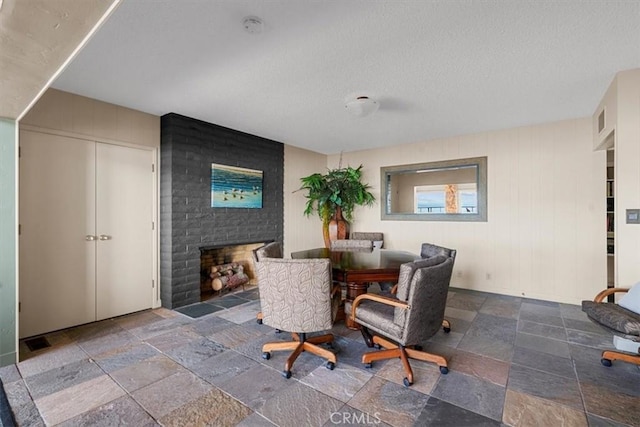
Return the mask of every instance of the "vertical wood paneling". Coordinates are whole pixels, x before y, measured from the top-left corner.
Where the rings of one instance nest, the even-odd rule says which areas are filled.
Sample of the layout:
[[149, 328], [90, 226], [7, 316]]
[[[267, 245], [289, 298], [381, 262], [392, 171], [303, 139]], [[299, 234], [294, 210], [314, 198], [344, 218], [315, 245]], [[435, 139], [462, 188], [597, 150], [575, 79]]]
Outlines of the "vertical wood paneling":
[[[380, 167], [488, 155], [488, 182], [489, 220], [484, 223], [411, 221], [380, 221], [380, 206], [356, 209], [353, 230], [385, 232], [385, 247], [418, 252], [423, 241], [459, 249], [452, 285], [478, 290], [578, 304], [582, 299], [591, 299], [601, 288], [600, 280], [606, 273], [604, 262], [595, 262], [597, 253], [604, 254], [604, 219], [603, 184], [596, 184], [604, 169], [604, 161], [600, 154], [592, 152], [591, 120], [586, 118], [512, 129], [343, 154], [343, 165], [364, 165], [364, 177], [380, 200]], [[328, 167], [337, 166], [339, 155], [327, 156]], [[294, 221], [285, 221], [285, 237], [288, 231]], [[290, 212], [293, 219], [301, 210]]]

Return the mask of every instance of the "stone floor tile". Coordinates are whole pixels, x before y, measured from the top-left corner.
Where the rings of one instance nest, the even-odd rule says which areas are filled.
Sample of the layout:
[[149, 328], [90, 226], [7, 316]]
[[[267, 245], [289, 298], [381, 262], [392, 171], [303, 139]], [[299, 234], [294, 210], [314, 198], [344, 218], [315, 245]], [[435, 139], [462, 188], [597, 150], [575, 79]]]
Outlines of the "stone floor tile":
[[460, 350], [458, 350], [448, 359], [449, 370], [463, 373], [474, 376], [481, 379], [503, 387], [506, 386], [510, 364], [507, 362]]
[[391, 425], [401, 427], [414, 425], [418, 417], [422, 411], [428, 400], [429, 396], [397, 384], [390, 382], [378, 377], [374, 377], [347, 403], [352, 407], [361, 411], [369, 414]]
[[521, 303], [522, 303], [520, 298], [510, 297], [503, 297], [493, 296], [487, 298], [478, 312], [485, 314], [514, 319], [518, 319]]
[[610, 336], [610, 333], [601, 326], [592, 321], [588, 320], [588, 318], [583, 320], [572, 319], [570, 318], [565, 318], [564, 323], [566, 328], [569, 329], [586, 332], [599, 335]]
[[520, 309], [521, 314], [526, 313], [534, 312], [542, 315], [560, 317], [561, 313], [559, 304], [558, 303], [539, 300], [523, 299], [521, 304]]
[[[414, 381], [410, 389], [426, 394], [430, 394], [435, 386], [441, 375], [439, 368], [434, 364], [426, 362], [410, 359], [410, 363], [414, 377]], [[392, 359], [378, 370], [376, 376], [397, 384], [402, 385], [406, 374], [399, 359]]]
[[185, 329], [188, 329], [196, 333], [201, 336], [208, 336], [214, 333], [222, 331], [227, 328], [235, 326], [236, 324], [218, 316], [208, 316], [203, 318], [198, 319], [189, 324], [184, 326]]
[[217, 385], [221, 384], [236, 377], [246, 371], [258, 365], [258, 362], [249, 358], [242, 354], [232, 350], [229, 350], [222, 353], [210, 357], [191, 367], [190, 370], [196, 374], [201, 378], [212, 384]]
[[581, 384], [581, 388], [584, 399], [584, 404], [587, 412], [593, 414], [611, 419], [618, 422], [632, 426], [640, 426], [640, 388], [637, 381], [638, 379], [636, 373], [636, 394], [629, 394], [611, 390], [611, 388], [599, 386], [588, 382]]
[[564, 304], [559, 304], [560, 311], [562, 318], [566, 320], [569, 319], [585, 321], [589, 321], [587, 315], [582, 310], [581, 305], [568, 304]]
[[297, 382], [294, 378], [286, 379], [281, 375], [281, 372], [264, 365], [259, 364], [231, 379], [218, 385], [218, 387], [238, 400], [254, 410], [259, 410], [265, 402], [273, 396], [284, 392], [289, 387]]
[[533, 350], [566, 358], [570, 358], [570, 353], [568, 344], [566, 342], [541, 336], [518, 332], [516, 338], [515, 345], [518, 347], [522, 347]]
[[365, 368], [365, 366], [362, 362], [362, 356], [364, 353], [378, 351], [374, 348], [370, 348], [362, 341], [354, 341], [340, 337], [336, 337], [333, 344], [335, 349], [339, 364], [347, 364], [357, 368], [365, 370], [368, 372], [376, 373], [380, 369], [389, 361], [387, 360], [382, 360], [372, 363], [372, 368]]
[[151, 384], [130, 394], [154, 419], [159, 419], [178, 408], [207, 394], [213, 387], [189, 371], [181, 370], [176, 373]]
[[249, 408], [218, 389], [212, 389], [204, 395], [185, 404], [159, 419], [161, 425], [167, 427], [189, 427], [212, 426], [234, 426], [249, 416], [252, 412]]
[[420, 414], [415, 425], [418, 426], [449, 427], [501, 427], [500, 422], [468, 410], [459, 407], [433, 397], [431, 397]]
[[81, 426], [102, 427], [123, 426], [128, 425], [138, 427], [154, 427], [160, 425], [148, 414], [131, 398], [126, 395], [94, 409], [79, 415], [58, 425], [57, 427], [76, 427]]
[[615, 421], [608, 418], [605, 418], [590, 414], [587, 413], [587, 419], [590, 427], [629, 427], [625, 424], [619, 423]]
[[178, 348], [187, 345], [193, 341], [202, 337], [202, 336], [197, 333], [190, 328], [190, 325], [186, 325], [171, 331], [153, 336], [145, 341], [156, 349], [162, 352], [167, 352], [175, 348]]
[[321, 365], [304, 377], [299, 379], [301, 383], [309, 386], [325, 394], [341, 401], [346, 402], [355, 395], [373, 375], [346, 364], [337, 364], [334, 370], [330, 370]]
[[597, 348], [604, 350], [613, 348], [613, 343], [611, 335], [606, 335], [568, 329], [567, 332], [567, 340], [572, 343]]
[[14, 415], [15, 422], [21, 426], [44, 425], [44, 422], [41, 417], [23, 380], [19, 380], [8, 383], [4, 383], [4, 390], [10, 407]]
[[110, 376], [124, 389], [129, 393], [131, 393], [137, 390], [176, 373], [185, 369], [165, 355], [158, 354], [158, 355], [140, 361], [136, 363], [115, 371], [111, 372]]
[[110, 378], [106, 375], [103, 375], [43, 397], [34, 401], [42, 417], [47, 425], [54, 425], [75, 417], [120, 397], [124, 395], [125, 391], [121, 388]]
[[92, 359], [107, 373], [108, 373], [133, 365], [143, 360], [156, 356], [160, 354], [156, 349], [146, 343], [137, 342], [123, 347], [116, 348], [110, 351], [101, 354]]
[[552, 401], [565, 406], [570, 406], [581, 411], [584, 411], [579, 385], [577, 380], [551, 374], [541, 371], [515, 364], [510, 367], [508, 389], [512, 390]]
[[258, 300], [254, 302], [245, 304], [235, 307], [231, 309], [222, 311], [215, 314], [222, 318], [237, 324], [241, 324], [250, 320], [254, 320], [255, 321], [257, 313], [260, 312], [260, 305]]
[[512, 390], [507, 390], [505, 401], [503, 419], [503, 423], [510, 426], [556, 426], [579, 427], [587, 427], [588, 425], [584, 412], [550, 401]]
[[217, 306], [228, 309], [242, 304], [247, 303], [247, 299], [240, 298], [234, 295], [227, 295], [222, 298], [213, 298], [206, 301], [206, 304], [209, 304]]
[[5, 384], [16, 381], [20, 380], [22, 378], [15, 364], [14, 364], [3, 367], [0, 367], [0, 379]]
[[250, 340], [264, 335], [261, 331], [255, 328], [239, 325], [225, 329], [208, 335], [208, 338], [229, 348], [233, 348], [243, 344]]
[[260, 414], [253, 412], [253, 413], [239, 423], [238, 423], [236, 427], [277, 427], [273, 423], [265, 418]]
[[343, 406], [343, 402], [328, 396], [314, 389], [296, 381], [290, 386], [268, 398], [264, 403], [257, 411], [275, 424], [281, 427], [320, 426], [330, 419], [331, 414], [337, 411]]
[[119, 332], [123, 330], [113, 319], [107, 319], [101, 321], [85, 324], [75, 327], [66, 330], [66, 334], [73, 340], [77, 342], [92, 340], [111, 335], [111, 334]]
[[502, 419], [502, 411], [504, 403], [505, 388], [469, 375], [453, 371], [446, 375], [442, 375], [432, 394], [432, 396], [468, 410], [485, 416], [498, 421]]
[[458, 349], [496, 359], [506, 361], [510, 361], [512, 357], [514, 349], [514, 346], [512, 342], [507, 342], [497, 339], [492, 338], [489, 333], [474, 331], [474, 333], [467, 333], [460, 342], [457, 347]]
[[441, 329], [436, 334], [429, 339], [430, 342], [438, 343], [452, 347], [457, 347], [464, 336], [464, 334], [457, 331], [452, 331], [448, 333], [444, 333]]
[[87, 358], [87, 355], [77, 344], [73, 343], [64, 346], [45, 349], [41, 350], [37, 357], [31, 358], [21, 362], [17, 366], [22, 377], [25, 378], [53, 369]]
[[158, 335], [161, 335], [168, 332], [173, 331], [192, 322], [191, 320], [183, 316], [180, 315], [175, 317], [168, 317], [161, 320], [128, 330], [133, 334], [142, 340], [147, 340]]
[[480, 310], [485, 301], [486, 301], [487, 297], [479, 294], [472, 294], [457, 293], [447, 298], [447, 307], [457, 308], [458, 309], [478, 312]]
[[558, 311], [558, 315], [549, 315], [535, 311], [520, 311], [519, 318], [521, 320], [526, 320], [532, 322], [538, 323], [545, 324], [558, 327], [564, 327], [564, 322]]
[[553, 355], [522, 347], [516, 347], [513, 355], [512, 363], [568, 378], [576, 380], [576, 376], [573, 364], [570, 359]]
[[567, 341], [567, 334], [564, 327], [560, 327], [554, 326], [522, 320], [518, 324], [518, 332], [521, 332], [531, 334], [563, 341]]
[[33, 399], [35, 400], [67, 388], [84, 382], [100, 376], [104, 374], [98, 365], [88, 359], [84, 359], [29, 377], [25, 378], [25, 382]]
[[163, 319], [163, 317], [153, 310], [143, 310], [145, 311], [138, 312], [123, 316], [118, 317], [113, 320], [117, 325], [126, 330], [130, 330], [136, 328], [142, 327], [159, 321]]
[[108, 352], [114, 349], [134, 344], [140, 340], [128, 331], [120, 328], [118, 331], [105, 336], [100, 336], [93, 338], [80, 340], [78, 343], [83, 350], [89, 355], [94, 357], [106, 352]]
[[477, 315], [477, 311], [461, 309], [449, 306], [445, 307], [445, 318], [453, 318], [463, 320], [469, 322], [473, 321]]
[[221, 344], [215, 342], [203, 337], [201, 337], [183, 346], [174, 348], [166, 352], [167, 355], [185, 367], [189, 368], [214, 355], [227, 351], [227, 348]]
[[605, 367], [600, 362], [600, 352], [597, 352], [597, 356], [587, 362], [576, 360], [574, 364], [580, 384], [595, 384], [601, 386], [614, 392], [631, 395], [640, 398], [640, 370], [637, 366], [620, 361], [614, 361], [612, 367]]

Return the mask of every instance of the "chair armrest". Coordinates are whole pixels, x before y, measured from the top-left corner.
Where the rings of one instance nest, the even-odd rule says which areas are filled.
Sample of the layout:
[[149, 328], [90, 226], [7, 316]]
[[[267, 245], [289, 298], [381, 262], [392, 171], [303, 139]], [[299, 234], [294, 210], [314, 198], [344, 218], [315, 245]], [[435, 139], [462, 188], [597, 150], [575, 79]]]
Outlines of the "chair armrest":
[[370, 300], [388, 305], [405, 309], [409, 309], [410, 305], [407, 303], [396, 299], [383, 296], [375, 294], [361, 294], [353, 301], [350, 315], [351, 319], [355, 319], [355, 315], [356, 309], [362, 300]]
[[608, 288], [598, 293], [594, 299], [594, 302], [600, 303], [601, 302], [608, 296], [618, 292], [628, 292], [630, 288]]

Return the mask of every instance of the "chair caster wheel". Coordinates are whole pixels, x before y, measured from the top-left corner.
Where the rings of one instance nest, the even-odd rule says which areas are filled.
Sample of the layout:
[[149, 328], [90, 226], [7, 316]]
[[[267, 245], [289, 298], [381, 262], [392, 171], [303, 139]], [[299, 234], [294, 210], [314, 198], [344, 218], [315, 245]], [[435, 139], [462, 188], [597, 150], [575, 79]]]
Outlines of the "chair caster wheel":
[[291, 378], [292, 374], [291, 371], [283, 371], [281, 375], [287, 379]]
[[335, 366], [335, 363], [334, 363], [330, 361], [326, 363], [326, 368], [330, 370], [334, 370]]
[[282, 331], [278, 329], [276, 329], [275, 332], [277, 334], [281, 333]]
[[442, 366], [440, 367], [439, 367], [441, 374], [445, 375], [448, 374], [449, 371], [447, 367]]
[[270, 352], [263, 352], [262, 354], [262, 358], [266, 360], [269, 360], [271, 356]]
[[607, 367], [613, 366], [612, 365], [612, 361], [608, 359], [602, 358], [601, 360], [601, 364]]
[[413, 383], [409, 382], [408, 378], [405, 377], [403, 380], [403, 383], [405, 387], [407, 387], [411, 386], [411, 384]]
[[262, 319], [258, 319], [256, 320], [257, 324], [261, 325], [262, 323], [263, 325], [263, 321]]
[[450, 327], [443, 327], [443, 329], [444, 333], [448, 333], [446, 334], [450, 333], [451, 329]]
[[364, 366], [365, 368], [370, 369], [372, 368], [372, 364], [370, 361], [369, 363], [365, 363]]

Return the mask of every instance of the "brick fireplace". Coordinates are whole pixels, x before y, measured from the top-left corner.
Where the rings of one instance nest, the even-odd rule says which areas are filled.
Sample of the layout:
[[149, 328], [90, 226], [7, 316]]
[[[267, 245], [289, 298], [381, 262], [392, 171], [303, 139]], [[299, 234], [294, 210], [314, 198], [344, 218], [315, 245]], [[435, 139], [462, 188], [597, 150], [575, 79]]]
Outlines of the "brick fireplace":
[[[283, 215], [284, 145], [280, 143], [176, 114], [170, 113], [161, 118], [160, 248], [160, 281], [162, 305], [168, 308], [176, 308], [201, 301], [201, 248], [209, 249], [256, 244], [283, 240]], [[263, 207], [259, 209], [241, 208], [211, 208], [211, 163], [227, 165], [263, 171]], [[248, 263], [247, 270], [252, 273], [252, 264]]]
[[248, 277], [248, 282], [242, 284], [243, 287], [257, 285], [256, 275], [252, 259], [252, 251], [270, 242], [255, 242], [253, 243], [240, 243], [231, 245], [219, 246], [208, 246], [200, 248], [200, 263], [201, 275], [200, 284], [201, 300], [206, 300], [220, 296], [234, 289], [230, 286], [216, 286], [213, 282], [214, 279], [211, 274], [211, 269], [221, 266], [232, 265], [238, 265], [240, 270]]

